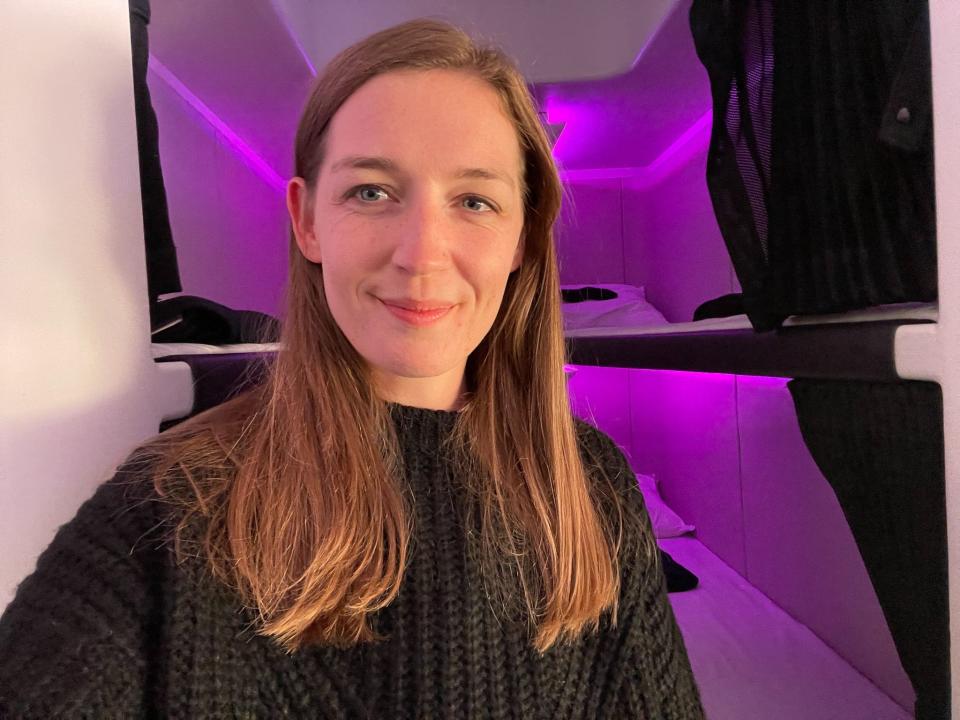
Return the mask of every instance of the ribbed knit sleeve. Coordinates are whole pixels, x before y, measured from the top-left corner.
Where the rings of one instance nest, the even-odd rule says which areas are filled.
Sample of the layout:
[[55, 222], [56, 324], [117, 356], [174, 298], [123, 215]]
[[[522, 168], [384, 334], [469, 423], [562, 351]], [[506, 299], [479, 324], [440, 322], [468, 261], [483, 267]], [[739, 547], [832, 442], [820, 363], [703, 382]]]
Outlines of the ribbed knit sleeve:
[[621, 592], [617, 623], [605, 633], [603, 653], [609, 657], [609, 676], [604, 686], [607, 696], [600, 704], [608, 710], [601, 715], [613, 718], [655, 718], [659, 720], [700, 720], [704, 714], [684, 643], [667, 597], [666, 586], [650, 520], [634, 474], [620, 449], [604, 434], [585, 424], [578, 427], [583, 452], [588, 466], [593, 472], [602, 471], [619, 497], [624, 511], [624, 537], [620, 553], [621, 573]]
[[50, 546], [40, 555], [35, 572], [21, 583], [15, 597], [0, 619], [0, 718], [142, 717], [149, 714], [150, 698], [144, 697], [148, 670], [147, 657], [156, 622], [159, 593], [152, 591], [163, 575], [164, 554], [157, 551], [156, 531], [158, 527], [155, 506], [148, 498], [147, 488], [129, 472], [121, 472], [112, 480], [102, 485], [71, 522], [61, 527]]

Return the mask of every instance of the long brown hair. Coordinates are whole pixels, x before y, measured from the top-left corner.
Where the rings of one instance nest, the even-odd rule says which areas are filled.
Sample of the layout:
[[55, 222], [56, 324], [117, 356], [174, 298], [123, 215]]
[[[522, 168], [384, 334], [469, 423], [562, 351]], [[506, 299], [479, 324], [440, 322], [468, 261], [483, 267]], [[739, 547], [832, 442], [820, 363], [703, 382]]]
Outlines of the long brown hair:
[[[201, 550], [217, 576], [238, 590], [260, 617], [259, 631], [291, 650], [309, 643], [346, 645], [375, 639], [368, 617], [397, 597], [410, 547], [412, 514], [398, 485], [397, 439], [388, 406], [375, 396], [365, 363], [337, 326], [326, 304], [320, 267], [302, 256], [291, 233], [289, 284], [281, 350], [260, 388], [184, 424], [153, 443], [161, 456], [156, 477], [157, 491], [184, 506], [178, 541], [202, 518]], [[501, 309], [490, 332], [467, 361], [469, 399], [458, 414], [452, 439], [477, 505], [481, 527], [479, 549], [486, 575], [503, 597], [514, 596], [535, 631], [532, 644], [542, 651], [595, 625], [606, 610], [615, 613], [619, 587], [618, 552], [620, 529], [602, 510], [580, 456], [563, 374], [564, 350], [552, 229], [561, 202], [561, 188], [547, 139], [522, 76], [499, 50], [477, 46], [463, 31], [441, 22], [418, 20], [380, 32], [341, 52], [315, 81], [300, 122], [295, 142], [295, 172], [313, 189], [322, 162], [327, 124], [345, 100], [371, 77], [397, 69], [457, 69], [475, 74], [495, 88], [515, 125], [524, 157], [524, 259], [509, 279]]]

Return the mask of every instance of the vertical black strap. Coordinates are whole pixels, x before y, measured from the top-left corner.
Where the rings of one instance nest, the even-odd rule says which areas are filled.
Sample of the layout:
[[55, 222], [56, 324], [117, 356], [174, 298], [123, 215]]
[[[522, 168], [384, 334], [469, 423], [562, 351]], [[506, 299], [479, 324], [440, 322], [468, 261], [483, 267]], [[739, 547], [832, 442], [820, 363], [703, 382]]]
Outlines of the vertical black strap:
[[150, 19], [149, 0], [129, 0], [135, 106], [138, 141], [140, 180], [146, 253], [149, 302], [152, 316], [159, 295], [181, 291], [181, 286], [176, 251], [172, 235], [159, 153], [158, 122], [151, 102], [147, 79], [147, 69], [149, 53], [147, 25]]

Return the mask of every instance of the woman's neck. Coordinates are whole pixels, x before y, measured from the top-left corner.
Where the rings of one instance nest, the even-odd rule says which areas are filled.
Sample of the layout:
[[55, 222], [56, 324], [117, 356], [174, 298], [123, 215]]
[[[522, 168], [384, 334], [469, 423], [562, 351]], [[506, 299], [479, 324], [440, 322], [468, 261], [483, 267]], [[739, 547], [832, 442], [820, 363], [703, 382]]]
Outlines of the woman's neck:
[[455, 411], [462, 408], [466, 394], [466, 385], [463, 371], [436, 377], [404, 377], [382, 373], [374, 369], [372, 374], [378, 396], [385, 401], [405, 406], [434, 410]]

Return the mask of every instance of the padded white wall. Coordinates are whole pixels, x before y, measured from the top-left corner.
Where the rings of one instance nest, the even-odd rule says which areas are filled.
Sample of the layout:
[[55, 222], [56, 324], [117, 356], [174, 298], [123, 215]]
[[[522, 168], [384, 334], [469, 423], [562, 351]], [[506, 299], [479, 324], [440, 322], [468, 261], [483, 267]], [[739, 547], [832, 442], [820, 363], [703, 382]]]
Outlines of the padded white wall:
[[0, 608], [4, 607], [54, 533], [134, 445], [155, 432], [161, 416], [189, 404], [189, 387], [167, 388], [149, 355], [149, 327], [139, 185], [127, 0], [5, 0], [0, 6], [0, 158], [0, 314], [0, 548]]
[[626, 179], [622, 190], [625, 282], [646, 287], [646, 298], [672, 322], [690, 322], [698, 306], [705, 301], [730, 293], [741, 292], [733, 267], [719, 228], [705, 181], [706, 149], [703, 145], [689, 160], [651, 187]]
[[940, 313], [937, 330], [937, 374], [943, 391], [948, 550], [952, 691], [952, 717], [960, 720], [960, 203], [960, 110], [960, 5], [954, 0], [931, 0], [930, 5], [936, 184], [939, 289]]

